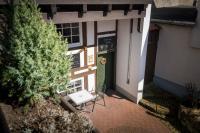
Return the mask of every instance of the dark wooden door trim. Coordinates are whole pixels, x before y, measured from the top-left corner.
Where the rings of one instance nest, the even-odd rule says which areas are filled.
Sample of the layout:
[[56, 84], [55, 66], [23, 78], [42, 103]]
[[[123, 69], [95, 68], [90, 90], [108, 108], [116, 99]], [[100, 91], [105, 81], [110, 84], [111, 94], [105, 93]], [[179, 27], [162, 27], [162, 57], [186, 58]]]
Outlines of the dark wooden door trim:
[[[82, 22], [82, 36], [83, 40], [84, 54], [84, 66], [87, 67], [87, 23], [86, 22]], [[88, 75], [84, 75], [84, 88], [87, 89], [88, 89]]]

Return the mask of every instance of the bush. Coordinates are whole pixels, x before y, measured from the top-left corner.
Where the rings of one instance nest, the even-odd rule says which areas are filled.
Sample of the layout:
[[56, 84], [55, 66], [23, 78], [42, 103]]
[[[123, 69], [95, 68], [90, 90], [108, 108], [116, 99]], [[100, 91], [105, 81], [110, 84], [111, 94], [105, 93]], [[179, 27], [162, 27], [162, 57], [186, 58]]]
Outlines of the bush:
[[42, 98], [51, 96], [55, 96], [56, 91], [66, 89], [66, 85], [68, 84], [68, 77], [71, 66], [71, 58], [66, 55], [68, 46], [67, 41], [62, 39], [61, 35], [58, 34], [55, 27], [53, 23], [47, 23], [43, 20], [37, 5], [35, 1], [25, 0], [19, 0], [17, 5], [11, 5], [11, 14], [9, 20], [10, 24], [8, 27], [8, 33], [10, 35], [5, 38], [6, 42], [2, 44], [3, 62], [1, 66], [1, 87], [6, 88], [9, 92], [9, 96], [14, 97], [21, 103], [28, 103], [33, 104]]

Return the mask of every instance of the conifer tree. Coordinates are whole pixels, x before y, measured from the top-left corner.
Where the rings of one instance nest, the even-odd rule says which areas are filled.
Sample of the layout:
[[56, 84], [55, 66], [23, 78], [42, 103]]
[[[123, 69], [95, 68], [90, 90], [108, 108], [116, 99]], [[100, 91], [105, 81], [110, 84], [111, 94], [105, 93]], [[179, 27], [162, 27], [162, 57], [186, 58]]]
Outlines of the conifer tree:
[[71, 66], [71, 58], [67, 54], [68, 47], [67, 42], [58, 34], [54, 25], [52, 22], [48, 23], [44, 21], [38, 8], [38, 6], [34, 0], [18, 0], [18, 3], [12, 6], [12, 16], [9, 20], [11, 25], [10, 25], [8, 30], [7, 43], [1, 45], [7, 45], [3, 47], [7, 54], [4, 58], [6, 61], [2, 70], [1, 81], [1, 86], [9, 90], [9, 96], [17, 98], [19, 102], [27, 103], [27, 102], [32, 104], [36, 102], [42, 98], [53, 96], [56, 94], [57, 90], [61, 90], [66, 89], [69, 79], [69, 74]]

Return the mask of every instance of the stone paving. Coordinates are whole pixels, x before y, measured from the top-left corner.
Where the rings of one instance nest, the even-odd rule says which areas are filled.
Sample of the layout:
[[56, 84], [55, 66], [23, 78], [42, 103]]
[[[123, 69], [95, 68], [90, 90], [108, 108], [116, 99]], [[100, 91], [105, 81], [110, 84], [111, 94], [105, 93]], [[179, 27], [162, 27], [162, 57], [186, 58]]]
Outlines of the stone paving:
[[[156, 118], [148, 114], [146, 110], [140, 106], [129, 100], [124, 97], [118, 93], [114, 91], [108, 91], [106, 98], [105, 96], [106, 106], [103, 105], [103, 100], [99, 100], [96, 104], [93, 112], [82, 113], [90, 118], [93, 122], [96, 128], [102, 133], [170, 133], [170, 130], [164, 125]], [[92, 105], [88, 105], [90, 106], [87, 106], [87, 110], [91, 110], [92, 109]]]

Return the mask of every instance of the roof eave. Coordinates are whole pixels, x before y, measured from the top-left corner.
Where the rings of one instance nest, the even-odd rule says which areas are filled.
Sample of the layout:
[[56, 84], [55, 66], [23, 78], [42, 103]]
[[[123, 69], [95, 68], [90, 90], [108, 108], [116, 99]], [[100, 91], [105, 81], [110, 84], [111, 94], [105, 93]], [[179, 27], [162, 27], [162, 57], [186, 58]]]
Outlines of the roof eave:
[[193, 22], [185, 21], [181, 21], [167, 20], [155, 19], [151, 19], [151, 22], [155, 23], [166, 24], [174, 25], [185, 26], [193, 26], [197, 23]]
[[[153, 0], [37, 0], [35, 1], [39, 4], [149, 4], [153, 3]], [[6, 1], [8, 0], [0, 0], [0, 4], [7, 4]]]

